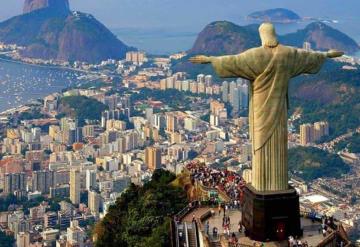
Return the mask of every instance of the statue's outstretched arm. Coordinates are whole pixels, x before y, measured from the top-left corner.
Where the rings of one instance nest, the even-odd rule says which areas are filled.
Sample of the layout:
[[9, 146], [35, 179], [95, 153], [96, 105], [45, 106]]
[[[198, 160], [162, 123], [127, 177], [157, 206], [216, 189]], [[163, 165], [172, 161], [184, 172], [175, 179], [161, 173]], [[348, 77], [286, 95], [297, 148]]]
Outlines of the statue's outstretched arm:
[[333, 58], [340, 57], [344, 55], [344, 52], [333, 49], [329, 50], [327, 53], [326, 51], [326, 56], [329, 58]]
[[212, 59], [215, 57], [201, 55], [197, 55], [199, 56], [196, 56], [189, 58], [189, 60], [191, 63], [198, 64], [208, 64], [212, 62]]

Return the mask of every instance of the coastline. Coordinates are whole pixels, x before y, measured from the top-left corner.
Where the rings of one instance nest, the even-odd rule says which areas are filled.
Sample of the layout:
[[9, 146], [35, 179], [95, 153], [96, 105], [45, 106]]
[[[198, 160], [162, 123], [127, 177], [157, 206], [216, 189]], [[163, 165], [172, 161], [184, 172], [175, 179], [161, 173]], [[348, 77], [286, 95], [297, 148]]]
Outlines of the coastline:
[[32, 66], [42, 68], [53, 69], [70, 70], [76, 72], [86, 73], [93, 74], [99, 74], [98, 72], [83, 70], [70, 67], [63, 66], [59, 65], [46, 65], [29, 63], [19, 60], [13, 59], [8, 57], [3, 54], [0, 54], [0, 60], [2, 61], [14, 63], [24, 65]]
[[[82, 70], [68, 67], [59, 65], [45, 65], [29, 63], [20, 60], [12, 59], [0, 53], [0, 62], [12, 64], [16, 64], [20, 66], [29, 66], [35, 69], [43, 69], [48, 70], [50, 73], [54, 73], [50, 71], [58, 71], [58, 73], [65, 73], [63, 72], [73, 73], [75, 77], [80, 77], [76, 73], [91, 75], [98, 75], [101, 73], [95, 72]], [[0, 112], [0, 117], [4, 117], [15, 113], [16, 112], [20, 112], [25, 111], [30, 108], [28, 105], [33, 101], [38, 99], [42, 99], [42, 98], [57, 92], [61, 92], [62, 89], [56, 89], [52, 92], [48, 92], [45, 96], [45, 94], [40, 96], [25, 100], [18, 105], [6, 105], [10, 108], [4, 107]], [[6, 106], [5, 101], [3, 105]]]

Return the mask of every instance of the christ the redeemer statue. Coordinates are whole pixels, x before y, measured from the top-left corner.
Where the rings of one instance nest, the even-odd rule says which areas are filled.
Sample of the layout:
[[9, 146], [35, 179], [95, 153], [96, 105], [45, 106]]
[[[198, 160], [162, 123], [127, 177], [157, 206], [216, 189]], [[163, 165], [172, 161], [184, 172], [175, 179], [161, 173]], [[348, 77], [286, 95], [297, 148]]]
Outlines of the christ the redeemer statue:
[[231, 78], [238, 77], [246, 79], [250, 81], [250, 97], [249, 110], [250, 136], [252, 143], [252, 153], [253, 157], [251, 185], [258, 191], [275, 191], [288, 190], [288, 166], [287, 162], [288, 156], [288, 130], [287, 126], [288, 98], [288, 85], [290, 79], [302, 74], [313, 74], [318, 72], [326, 59], [338, 57], [343, 55], [343, 53], [335, 50], [331, 50], [327, 52], [314, 52], [281, 45], [278, 42], [274, 28], [271, 23], [265, 23], [260, 26], [259, 30], [262, 43], [261, 47], [251, 49], [237, 55], [215, 57], [197, 56], [190, 58], [191, 62], [199, 64], [211, 63], [219, 76], [225, 78]]

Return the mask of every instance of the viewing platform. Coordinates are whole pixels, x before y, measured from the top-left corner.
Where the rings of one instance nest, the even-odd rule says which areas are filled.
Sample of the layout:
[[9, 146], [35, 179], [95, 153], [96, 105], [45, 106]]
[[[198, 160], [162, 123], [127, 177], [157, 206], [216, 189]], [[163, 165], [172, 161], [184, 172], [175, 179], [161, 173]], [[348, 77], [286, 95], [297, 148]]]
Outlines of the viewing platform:
[[[247, 237], [243, 226], [240, 232], [239, 229], [239, 222], [241, 222], [242, 214], [241, 209], [231, 209], [225, 210], [225, 216], [230, 217], [229, 232], [227, 232], [223, 226], [224, 210], [220, 210], [216, 207], [207, 206], [203, 206], [196, 204], [188, 208], [181, 218], [175, 223], [175, 227], [177, 235], [175, 239], [179, 237], [179, 231], [183, 231], [183, 225], [190, 226], [190, 230], [191, 236], [184, 233], [182, 235], [182, 241], [177, 241], [183, 245], [173, 245], [179, 247], [187, 246], [188, 247], [194, 247], [205, 246], [210, 247], [214, 246], [231, 247], [251, 247], [258, 246], [281, 247], [289, 247], [289, 241], [285, 240], [284, 241], [262, 242], [254, 241]], [[318, 220], [312, 220], [306, 217], [301, 217], [301, 226], [303, 230], [303, 235], [299, 239], [298, 236], [293, 236], [296, 240], [301, 242], [301, 246], [317, 246], [321, 247], [352, 246], [343, 228], [339, 225], [336, 230], [328, 228], [328, 229], [324, 235], [322, 231], [322, 222]], [[194, 236], [198, 237], [198, 241], [194, 241]], [[188, 237], [189, 241], [186, 241], [186, 237]], [[237, 242], [233, 241], [236, 237]], [[196, 229], [196, 234], [193, 230]]]

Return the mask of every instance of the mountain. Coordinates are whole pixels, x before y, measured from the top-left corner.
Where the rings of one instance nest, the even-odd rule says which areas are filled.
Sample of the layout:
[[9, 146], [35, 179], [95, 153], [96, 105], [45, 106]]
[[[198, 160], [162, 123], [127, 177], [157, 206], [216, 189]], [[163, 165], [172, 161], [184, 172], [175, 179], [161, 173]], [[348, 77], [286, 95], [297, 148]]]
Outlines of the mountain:
[[225, 55], [236, 54], [253, 47], [258, 46], [261, 44], [258, 32], [258, 25], [240, 26], [228, 21], [218, 21], [209, 24], [200, 32], [192, 48], [188, 52], [188, 56], [178, 61], [174, 61], [173, 68], [174, 71], [185, 71], [192, 77], [194, 77], [200, 73], [212, 74], [215, 79], [219, 79], [214, 73], [213, 68], [209, 65], [200, 65], [194, 66], [186, 60], [191, 56], [198, 54], [211, 55]]
[[282, 8], [276, 8], [274, 9], [269, 9], [267, 10], [254, 12], [247, 16], [248, 20], [265, 22], [263, 21], [266, 21], [276, 23], [287, 23], [296, 22], [301, 20], [300, 16], [294, 12], [290, 10]]
[[290, 114], [295, 111], [301, 112], [302, 117], [294, 123], [299, 131], [299, 124], [312, 123], [320, 121], [328, 121], [330, 125], [330, 135], [325, 139], [331, 140], [340, 135], [347, 133], [351, 130], [357, 129], [360, 125], [360, 97], [357, 96], [360, 94], [360, 66], [356, 66], [357, 70], [349, 70], [341, 68], [344, 64], [328, 60], [318, 74], [314, 75], [304, 75], [296, 78], [289, 84], [290, 108]]
[[91, 15], [79, 12], [71, 12], [69, 9], [69, 4], [68, 0], [26, 0], [24, 6], [24, 14], [12, 18], [0, 23], [0, 41], [9, 44], [15, 44], [26, 47], [21, 53], [24, 57], [47, 59], [52, 59], [64, 61], [81, 61], [94, 63], [111, 58], [116, 59], [124, 58], [126, 52], [134, 49], [126, 45], [121, 41], [102, 24]]
[[[192, 48], [187, 52], [190, 54], [204, 54], [208, 55], [231, 54], [235, 54], [243, 51], [249, 48], [255, 47], [261, 44], [258, 31], [258, 25], [240, 26], [230, 22], [224, 21], [218, 21], [207, 25], [199, 34]], [[360, 49], [359, 45], [351, 38], [345, 34], [321, 22], [315, 22], [310, 24], [303, 29], [296, 32], [279, 37], [280, 42], [286, 45], [290, 45], [298, 47], [302, 47], [304, 42], [311, 42], [313, 50], [319, 50], [338, 49], [350, 54], [359, 51]]]
[[24, 14], [29, 13], [36, 10], [44, 8], [51, 8], [59, 12], [66, 13], [70, 12], [69, 1], [67, 0], [25, 0], [23, 11]]
[[235, 54], [245, 50], [260, 45], [260, 40], [259, 35], [257, 30], [258, 26], [256, 25], [244, 26], [239, 26], [233, 23], [225, 21], [217, 21], [219, 22], [214, 22], [206, 26], [199, 34], [192, 48], [189, 52], [191, 54], [198, 54], [200, 53], [210, 55]]
[[345, 34], [321, 22], [315, 22], [310, 24], [303, 29], [296, 32], [280, 37], [280, 41], [286, 44], [294, 46], [301, 47], [305, 41], [311, 43], [313, 50], [320, 50], [337, 49], [345, 52], [349, 54], [355, 53], [360, 49], [358, 44], [351, 38]]

